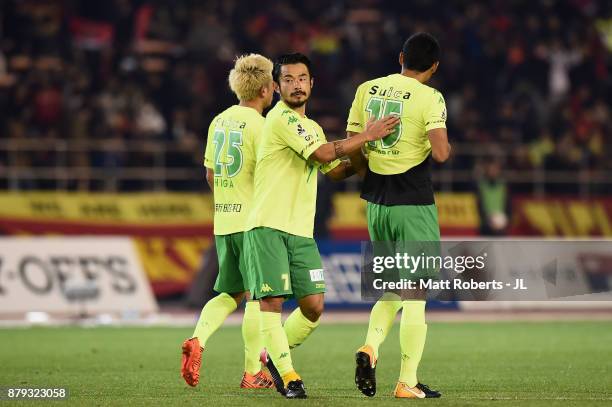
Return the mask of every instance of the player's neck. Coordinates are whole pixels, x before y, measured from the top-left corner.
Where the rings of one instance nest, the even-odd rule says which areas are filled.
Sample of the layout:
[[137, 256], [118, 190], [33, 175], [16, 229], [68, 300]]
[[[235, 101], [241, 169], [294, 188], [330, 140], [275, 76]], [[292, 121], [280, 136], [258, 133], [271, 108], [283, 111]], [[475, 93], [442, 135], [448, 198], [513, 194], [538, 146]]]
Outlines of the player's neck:
[[255, 109], [260, 115], [263, 113], [263, 107], [261, 103], [259, 101], [255, 100], [250, 100], [252, 101], [240, 101], [239, 106], [247, 107]]
[[421, 83], [425, 83], [429, 79], [427, 76], [427, 72], [420, 72], [412, 70], [404, 69], [402, 69], [401, 74], [402, 75], [407, 77], [412, 78], [420, 82]]
[[298, 107], [295, 107], [290, 105], [283, 101], [289, 108], [293, 110], [297, 113], [300, 114], [301, 117], [305, 117], [306, 105], [306, 103]]

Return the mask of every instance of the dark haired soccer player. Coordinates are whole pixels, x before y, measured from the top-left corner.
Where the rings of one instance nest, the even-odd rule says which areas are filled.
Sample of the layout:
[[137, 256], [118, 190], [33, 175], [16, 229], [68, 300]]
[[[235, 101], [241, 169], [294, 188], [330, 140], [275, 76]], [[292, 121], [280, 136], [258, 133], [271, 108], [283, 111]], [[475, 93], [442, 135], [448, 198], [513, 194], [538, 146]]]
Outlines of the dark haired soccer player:
[[[350, 162], [337, 160], [347, 154], [357, 151], [367, 142], [373, 142], [391, 133], [399, 120], [395, 117], [387, 117], [372, 122], [353, 138], [328, 143], [321, 127], [306, 116], [306, 103], [311, 95], [313, 80], [310, 60], [302, 54], [295, 53], [279, 57], [273, 69], [274, 86], [282, 99], [267, 114], [255, 169], [253, 206], [249, 218], [249, 230], [245, 235], [245, 250], [255, 298], [260, 300], [263, 339], [269, 355], [282, 378], [273, 374], [277, 390], [288, 398], [306, 398], [302, 379], [294, 370], [291, 359], [290, 348], [301, 344], [317, 326], [323, 309], [323, 294], [325, 290], [324, 271], [313, 233], [318, 170], [333, 179], [340, 180], [354, 174]], [[290, 296], [296, 298], [299, 306], [288, 318], [283, 329], [281, 314], [283, 301]]]
[[[396, 115], [401, 118], [400, 124], [388, 137], [367, 144], [368, 158], [360, 151], [350, 155], [351, 161], [356, 169], [364, 178], [361, 197], [367, 201], [367, 217], [371, 241], [401, 242], [414, 241], [440, 241], [440, 236], [438, 219], [430, 173], [430, 155], [437, 162], [445, 162], [451, 153], [445, 124], [446, 118], [445, 102], [441, 93], [425, 84], [438, 69], [440, 49], [437, 40], [427, 33], [416, 33], [405, 42], [399, 56], [401, 72], [367, 81], [358, 87], [348, 118], [347, 131], [349, 137], [364, 130], [368, 118]], [[358, 388], [369, 397], [376, 393], [375, 369], [379, 347], [391, 328], [397, 312], [402, 309], [400, 332], [401, 356], [401, 370], [394, 394], [400, 398], [440, 397], [439, 393], [420, 383], [417, 378], [417, 370], [425, 344], [427, 327], [425, 320], [425, 297], [423, 292], [415, 291], [400, 295], [388, 293], [373, 306], [365, 344], [357, 352], [355, 377]]]

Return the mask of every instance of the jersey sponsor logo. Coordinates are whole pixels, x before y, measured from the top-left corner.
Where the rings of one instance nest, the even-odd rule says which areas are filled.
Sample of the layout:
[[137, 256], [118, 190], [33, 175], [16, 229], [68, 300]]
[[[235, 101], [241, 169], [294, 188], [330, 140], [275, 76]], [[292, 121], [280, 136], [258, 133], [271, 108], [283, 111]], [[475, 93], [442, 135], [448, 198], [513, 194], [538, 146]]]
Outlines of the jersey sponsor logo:
[[371, 95], [377, 95], [381, 97], [407, 100], [411, 97], [411, 93], [407, 91], [394, 89], [393, 86], [381, 90], [379, 85], [373, 85], [370, 89], [368, 93]]
[[349, 122], [348, 125], [350, 126], [363, 127], [363, 125], [361, 123], [357, 122]]
[[236, 120], [232, 118], [226, 118], [220, 117], [214, 122], [216, 123], [216, 127], [222, 127], [230, 129], [243, 129], [247, 126], [245, 121]]
[[441, 118], [442, 120], [446, 120], [446, 117], [447, 113], [446, 109], [444, 109], [441, 114]]
[[241, 212], [242, 206], [242, 204], [232, 203], [228, 204], [215, 204], [215, 212], [231, 213], [232, 212], [237, 213]]
[[267, 283], [263, 283], [260, 290], [263, 294], [264, 293], [272, 292], [273, 290]]
[[298, 122], [298, 119], [294, 116], [289, 116], [287, 124], [289, 125], [294, 123]]
[[313, 270], [309, 270], [310, 276], [311, 281], [315, 282], [318, 281], [324, 281], [323, 269], [311, 269]]

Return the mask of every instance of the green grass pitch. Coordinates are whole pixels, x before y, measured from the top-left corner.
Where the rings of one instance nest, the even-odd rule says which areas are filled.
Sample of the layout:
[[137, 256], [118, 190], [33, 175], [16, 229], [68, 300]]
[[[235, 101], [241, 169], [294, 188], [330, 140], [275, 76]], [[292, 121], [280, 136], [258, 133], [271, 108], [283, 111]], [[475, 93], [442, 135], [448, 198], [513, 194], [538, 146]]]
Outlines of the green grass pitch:
[[[294, 365], [305, 381], [309, 400], [285, 400], [272, 390], [239, 390], [243, 364], [242, 344], [239, 327], [223, 327], [209, 342], [203, 358], [202, 380], [198, 388], [187, 388], [180, 376], [180, 345], [191, 329], [169, 328], [53, 328], [0, 329], [0, 386], [67, 386], [71, 396], [67, 402], [53, 401], [51, 405], [188, 406], [286, 406], [290, 404], [326, 406], [397, 405], [409, 403], [443, 406], [558, 406], [612, 405], [612, 324], [608, 322], [551, 322], [547, 323], [430, 323], [425, 353], [419, 371], [421, 381], [443, 392], [443, 398], [436, 400], [394, 400], [391, 395], [399, 369], [399, 348], [397, 323], [382, 348], [377, 370], [378, 394], [370, 400], [357, 391], [353, 382], [353, 354], [364, 338], [367, 325], [323, 325], [300, 347], [293, 351]], [[43, 401], [19, 402], [18, 406], [48, 404]], [[1, 400], [0, 406], [12, 404]]]

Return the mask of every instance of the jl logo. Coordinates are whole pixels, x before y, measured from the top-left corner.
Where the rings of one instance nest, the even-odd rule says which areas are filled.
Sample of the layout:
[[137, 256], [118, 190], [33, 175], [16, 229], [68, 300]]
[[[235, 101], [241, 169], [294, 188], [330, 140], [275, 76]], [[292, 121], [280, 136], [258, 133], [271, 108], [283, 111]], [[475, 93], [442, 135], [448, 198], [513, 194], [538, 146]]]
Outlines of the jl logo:
[[264, 293], [271, 292], [274, 290], [266, 283], [265, 283], [263, 284], [262, 285], [260, 291]]

